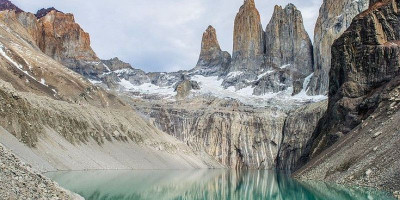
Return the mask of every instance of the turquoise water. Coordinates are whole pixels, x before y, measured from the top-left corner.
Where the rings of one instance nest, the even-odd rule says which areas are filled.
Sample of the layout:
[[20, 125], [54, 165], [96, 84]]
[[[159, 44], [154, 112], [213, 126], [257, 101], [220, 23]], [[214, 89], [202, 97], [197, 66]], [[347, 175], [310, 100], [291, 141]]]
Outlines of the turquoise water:
[[283, 174], [270, 171], [230, 171], [224, 170], [166, 171], [93, 171], [71, 172], [59, 172], [45, 174], [50, 178], [58, 182], [61, 186], [74, 192], [89, 200], [139, 200], [143, 199], [156, 200], [179, 200], [183, 199], [198, 200], [208, 199], [237, 200], [256, 199], [281, 200], [376, 200], [395, 199], [387, 193], [375, 190], [316, 182], [301, 182], [294, 180]]

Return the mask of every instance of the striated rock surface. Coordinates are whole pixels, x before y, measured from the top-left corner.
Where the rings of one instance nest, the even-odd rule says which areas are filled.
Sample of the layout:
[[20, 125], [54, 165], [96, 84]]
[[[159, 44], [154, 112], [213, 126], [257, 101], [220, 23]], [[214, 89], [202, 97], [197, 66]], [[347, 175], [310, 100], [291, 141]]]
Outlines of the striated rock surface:
[[221, 73], [225, 72], [229, 66], [231, 61], [231, 57], [229, 53], [225, 51], [222, 51], [218, 42], [217, 37], [216, 30], [210, 25], [203, 34], [200, 56], [198, 62], [196, 66], [192, 71], [195, 73], [199, 73], [205, 75], [221, 75]]
[[231, 72], [245, 70], [254, 71], [258, 71], [262, 69], [264, 62], [264, 32], [261, 24], [260, 15], [255, 5], [254, 0], [245, 0], [238, 13], [236, 16], [234, 24], [233, 49], [232, 59], [232, 63], [229, 70]]
[[266, 28], [265, 34], [266, 52], [266, 59], [267, 65], [277, 68], [284, 66], [292, 78], [293, 82], [299, 82], [300, 84], [294, 84], [294, 93], [297, 94], [302, 88], [302, 84], [305, 78], [313, 72], [313, 48], [311, 40], [305, 30], [301, 13], [292, 3], [283, 8], [280, 6], [275, 6], [274, 14]]
[[400, 88], [400, 14], [399, 10], [400, 0], [385, 0], [371, 5], [369, 9], [356, 17], [350, 27], [340, 38], [336, 40], [332, 48], [332, 66], [330, 74], [329, 104], [327, 113], [321, 121], [313, 135], [313, 142], [309, 145], [310, 149], [308, 156], [311, 161], [301, 170], [297, 172], [300, 177], [328, 180], [338, 182], [349, 182], [392, 190], [400, 190], [400, 162], [398, 158], [400, 139], [398, 122], [399, 118], [400, 104], [399, 94]]
[[203, 151], [210, 155], [225, 166], [235, 169], [274, 169], [276, 164], [276, 159], [282, 140], [282, 130], [286, 114], [278, 110], [254, 108], [239, 103], [233, 100], [207, 99], [192, 99], [187, 101], [175, 103], [150, 105], [134, 105], [138, 110], [147, 116], [149, 116], [157, 127], [187, 144], [194, 149], [198, 151]]
[[310, 84], [309, 94], [315, 95], [328, 93], [329, 81], [329, 71], [331, 67], [331, 47], [334, 41], [341, 36], [344, 31], [349, 27], [352, 21], [355, 16], [368, 8], [369, 0], [324, 0], [319, 12], [319, 16], [315, 27], [314, 38], [314, 68], [315, 72]]
[[90, 38], [88, 33], [87, 33], [76, 23], [72, 14], [65, 14], [54, 9], [49, 9], [38, 12], [37, 16], [45, 15], [37, 20], [41, 31], [40, 37], [37, 42], [40, 49], [46, 54], [62, 64], [75, 71], [87, 77], [96, 79], [97, 76], [105, 72], [109, 71], [105, 65], [100, 60], [90, 46]]
[[306, 147], [311, 138], [314, 131], [319, 121], [324, 115], [326, 111], [328, 102], [326, 101], [306, 105], [290, 113], [286, 119], [285, 124], [283, 130], [283, 138], [277, 159], [277, 169], [283, 170], [289, 172], [294, 172], [299, 166], [298, 164], [301, 157], [306, 150]]

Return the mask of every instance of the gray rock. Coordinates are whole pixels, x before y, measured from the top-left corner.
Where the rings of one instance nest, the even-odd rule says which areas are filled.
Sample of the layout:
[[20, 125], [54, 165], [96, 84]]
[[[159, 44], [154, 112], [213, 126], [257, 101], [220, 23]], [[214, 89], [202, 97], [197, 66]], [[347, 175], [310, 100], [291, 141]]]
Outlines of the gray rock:
[[283, 8], [280, 6], [275, 6], [274, 14], [266, 28], [265, 34], [266, 48], [266, 61], [268, 66], [271, 66], [275, 69], [288, 64], [287, 73], [289, 73], [293, 83], [289, 84], [295, 88], [295, 95], [302, 89], [302, 84], [305, 78], [313, 72], [313, 48], [311, 40], [305, 30], [301, 13], [292, 3]]
[[341, 36], [344, 31], [349, 27], [354, 17], [368, 8], [369, 0], [360, 0], [356, 1], [352, 0], [324, 0], [319, 12], [319, 16], [315, 27], [314, 40], [314, 68], [315, 72], [310, 84], [309, 94], [315, 95], [322, 94], [327, 94], [329, 83], [329, 72], [331, 65], [331, 47], [334, 41]]

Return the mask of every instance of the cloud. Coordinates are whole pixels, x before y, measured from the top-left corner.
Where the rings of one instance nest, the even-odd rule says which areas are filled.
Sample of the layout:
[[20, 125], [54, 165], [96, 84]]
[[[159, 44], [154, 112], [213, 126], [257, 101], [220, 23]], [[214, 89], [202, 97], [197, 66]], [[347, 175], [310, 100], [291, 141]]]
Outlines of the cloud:
[[[138, 68], [148, 71], [175, 71], [181, 69], [191, 69], [196, 65], [199, 54], [202, 34], [208, 25], [213, 25], [216, 29], [221, 48], [231, 52], [232, 45], [234, 18], [244, 0], [120, 0], [116, 1], [104, 0], [34, 0], [12, 0], [16, 5], [27, 11], [34, 12], [43, 7], [55, 7], [64, 12], [73, 13], [77, 22], [91, 35], [92, 46], [100, 58], [107, 59], [116, 56]], [[261, 15], [264, 29], [270, 19], [275, 4], [284, 6], [289, 3], [293, 3], [302, 11], [305, 25], [308, 32], [312, 38], [314, 26], [322, 0], [255, 0]]]

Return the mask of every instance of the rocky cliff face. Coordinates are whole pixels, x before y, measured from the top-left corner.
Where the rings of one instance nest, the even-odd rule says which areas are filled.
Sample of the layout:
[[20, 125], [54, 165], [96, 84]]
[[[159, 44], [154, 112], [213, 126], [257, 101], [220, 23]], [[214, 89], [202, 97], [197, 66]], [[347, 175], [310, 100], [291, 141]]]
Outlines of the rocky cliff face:
[[76, 23], [72, 14], [65, 14], [54, 9], [46, 9], [38, 12], [37, 15], [42, 18], [38, 18], [38, 25], [41, 32], [37, 42], [40, 49], [46, 54], [67, 67], [89, 78], [94, 78], [103, 73], [109, 71], [96, 55], [90, 46], [90, 38], [88, 33], [84, 32], [82, 28]]
[[236, 71], [246, 70], [253, 71], [257, 72], [262, 69], [264, 62], [264, 32], [261, 24], [260, 15], [255, 5], [254, 0], [245, 0], [238, 13], [236, 16], [234, 26], [233, 52], [232, 57], [232, 64], [229, 69], [231, 72]]
[[320, 12], [315, 28], [314, 37], [314, 68], [315, 72], [310, 84], [310, 88], [309, 93], [313, 95], [320, 94], [327, 94], [329, 85], [329, 71], [331, 67], [331, 47], [334, 41], [341, 36], [341, 35], [349, 26], [355, 16], [368, 8], [369, 0], [361, 0], [357, 1], [351, 0], [324, 0]]
[[400, 14], [398, 9], [400, 5], [400, 0], [384, 0], [371, 5], [369, 9], [356, 17], [349, 28], [332, 46], [332, 66], [330, 74], [329, 101], [327, 114], [320, 122], [313, 136], [314, 139], [308, 157], [314, 159], [298, 172], [301, 176], [312, 178], [331, 180], [339, 182], [355, 182], [360, 184], [384, 188], [397, 191], [400, 187], [398, 151], [399, 138], [398, 119], [399, 115], [400, 43]]
[[313, 72], [313, 47], [310, 39], [304, 27], [301, 13], [292, 3], [283, 8], [280, 6], [275, 6], [274, 14], [266, 28], [265, 34], [266, 48], [266, 59], [267, 65], [277, 68], [284, 66], [292, 78], [293, 82], [297, 82], [301, 84], [294, 85], [294, 93], [297, 94], [302, 88], [302, 84], [305, 78]]
[[192, 71], [196, 73], [207, 75], [216, 75], [218, 76], [225, 72], [229, 66], [231, 61], [231, 57], [229, 53], [221, 50], [219, 43], [218, 43], [216, 31], [212, 26], [209, 26], [203, 34], [200, 56], [198, 62], [196, 66]]
[[326, 111], [327, 107], [327, 101], [323, 101], [317, 103], [306, 105], [296, 110], [292, 111], [286, 119], [283, 129], [283, 138], [277, 158], [277, 168], [289, 172], [293, 172], [300, 167], [299, 165], [299, 161], [304, 153], [306, 152], [307, 143], [311, 140], [313, 132], [315, 129], [319, 121], [324, 115]]
[[160, 104], [148, 106], [135, 106], [141, 112], [150, 117], [157, 127], [187, 144], [197, 151], [203, 151], [217, 160], [225, 166], [235, 169], [271, 169], [275, 168], [275, 162], [282, 139], [282, 130], [286, 114], [278, 110], [258, 109], [243, 105], [236, 101], [231, 101], [215, 99], [211, 100], [203, 99], [192, 99], [191, 101], [175, 103], [171, 103], [167, 105]]

